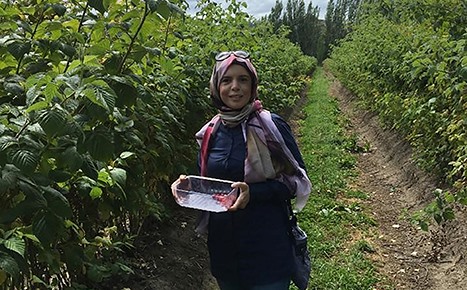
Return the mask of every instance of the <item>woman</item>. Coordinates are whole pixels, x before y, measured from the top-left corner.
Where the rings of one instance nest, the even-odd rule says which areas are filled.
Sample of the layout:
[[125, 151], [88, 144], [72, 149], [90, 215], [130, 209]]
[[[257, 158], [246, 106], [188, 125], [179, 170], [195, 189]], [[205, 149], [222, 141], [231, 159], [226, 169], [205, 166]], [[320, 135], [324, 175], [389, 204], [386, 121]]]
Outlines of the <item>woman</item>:
[[257, 97], [258, 76], [247, 52], [241, 51], [219, 53], [216, 57], [216, 61], [210, 81], [210, 93], [212, 101], [219, 113], [196, 134], [198, 141], [201, 146], [199, 162], [201, 175], [216, 178], [237, 181], [231, 186], [239, 188], [240, 193], [236, 201], [227, 212], [205, 214], [205, 224], [208, 234], [208, 245], [212, 273], [222, 290], [288, 290], [294, 268], [291, 240], [289, 236], [289, 223], [287, 211], [287, 201], [297, 196], [298, 207], [303, 207], [311, 187], [302, 158], [289, 126], [282, 118], [263, 109]]

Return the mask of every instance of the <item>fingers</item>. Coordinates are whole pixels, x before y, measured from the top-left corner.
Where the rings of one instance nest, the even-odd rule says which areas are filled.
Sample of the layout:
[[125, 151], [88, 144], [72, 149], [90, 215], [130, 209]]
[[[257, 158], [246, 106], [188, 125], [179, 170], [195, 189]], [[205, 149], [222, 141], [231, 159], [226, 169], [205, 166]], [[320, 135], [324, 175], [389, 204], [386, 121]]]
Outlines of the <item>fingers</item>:
[[187, 185], [188, 185], [188, 180], [186, 175], [180, 175], [178, 179], [173, 182], [171, 186], [172, 193], [176, 200], [179, 201], [183, 198], [178, 194], [177, 189], [178, 188], [182, 188]]
[[234, 211], [245, 208], [249, 202], [250, 198], [249, 187], [247, 183], [243, 182], [236, 182], [232, 184], [232, 188], [238, 188], [240, 192], [235, 203], [227, 210], [230, 211]]
[[176, 188], [178, 185], [184, 182], [186, 182], [187, 178], [186, 175], [180, 175], [178, 179], [173, 182], [171, 186], [172, 189]]

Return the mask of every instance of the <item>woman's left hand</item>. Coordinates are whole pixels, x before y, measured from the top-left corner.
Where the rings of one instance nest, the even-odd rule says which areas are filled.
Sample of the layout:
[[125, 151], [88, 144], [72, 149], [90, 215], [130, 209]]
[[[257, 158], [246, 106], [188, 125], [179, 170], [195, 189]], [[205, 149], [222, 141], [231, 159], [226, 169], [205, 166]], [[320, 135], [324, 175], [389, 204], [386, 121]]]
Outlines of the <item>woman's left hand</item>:
[[249, 187], [247, 183], [243, 182], [236, 182], [232, 184], [232, 188], [238, 188], [240, 192], [235, 202], [228, 210], [229, 211], [236, 211], [240, 209], [244, 209], [247, 205], [249, 202], [250, 198]]

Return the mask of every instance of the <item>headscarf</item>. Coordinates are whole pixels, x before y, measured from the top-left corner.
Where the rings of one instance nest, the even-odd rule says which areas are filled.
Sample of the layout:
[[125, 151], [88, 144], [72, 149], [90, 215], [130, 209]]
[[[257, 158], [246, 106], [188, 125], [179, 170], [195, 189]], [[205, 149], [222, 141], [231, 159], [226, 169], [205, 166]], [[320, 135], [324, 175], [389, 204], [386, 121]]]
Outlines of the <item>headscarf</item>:
[[[238, 57], [233, 54], [221, 61], [216, 61], [212, 73], [210, 80], [210, 96], [214, 106], [218, 109], [222, 121], [229, 127], [234, 127], [246, 119], [254, 112], [261, 108], [261, 104], [258, 99], [258, 94], [257, 90], [258, 84], [258, 77], [257, 72], [250, 59]], [[232, 64], [237, 64], [243, 66], [248, 72], [252, 80], [251, 97], [247, 105], [240, 110], [233, 110], [225, 105], [223, 101], [221, 100], [219, 88], [223, 77]]]

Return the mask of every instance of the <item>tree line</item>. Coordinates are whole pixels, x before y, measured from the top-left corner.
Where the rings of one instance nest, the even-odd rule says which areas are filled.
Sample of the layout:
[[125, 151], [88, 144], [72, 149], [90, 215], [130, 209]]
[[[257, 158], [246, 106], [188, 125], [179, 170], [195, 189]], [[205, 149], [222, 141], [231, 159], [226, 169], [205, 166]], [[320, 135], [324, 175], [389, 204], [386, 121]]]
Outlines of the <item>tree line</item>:
[[319, 18], [320, 10], [318, 6], [314, 6], [311, 0], [306, 7], [304, 0], [287, 0], [284, 7], [284, 1], [276, 0], [275, 4], [268, 15], [261, 19], [272, 23], [275, 31], [279, 31], [280, 27], [284, 26], [289, 29], [288, 37], [292, 42], [297, 43], [305, 54], [315, 57], [320, 63], [329, 56], [332, 47], [350, 31], [352, 25], [357, 19], [357, 14], [363, 1], [361, 0], [330, 0], [328, 3], [324, 20]]

